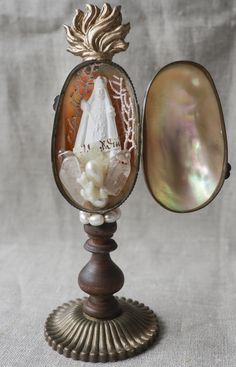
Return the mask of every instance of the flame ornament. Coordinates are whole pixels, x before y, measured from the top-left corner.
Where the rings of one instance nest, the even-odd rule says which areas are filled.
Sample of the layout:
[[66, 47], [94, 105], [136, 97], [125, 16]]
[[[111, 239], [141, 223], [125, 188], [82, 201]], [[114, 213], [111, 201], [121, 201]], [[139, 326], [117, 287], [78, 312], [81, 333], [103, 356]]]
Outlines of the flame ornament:
[[100, 10], [96, 5], [87, 4], [85, 13], [77, 8], [76, 13], [73, 19], [72, 26], [64, 25], [67, 36], [67, 40], [70, 45], [67, 50], [75, 55], [82, 57], [83, 60], [111, 60], [114, 54], [128, 49], [129, 43], [125, 42], [124, 40], [130, 29], [130, 23], [122, 24], [121, 6], [117, 6], [113, 8], [108, 4], [106, 2]]

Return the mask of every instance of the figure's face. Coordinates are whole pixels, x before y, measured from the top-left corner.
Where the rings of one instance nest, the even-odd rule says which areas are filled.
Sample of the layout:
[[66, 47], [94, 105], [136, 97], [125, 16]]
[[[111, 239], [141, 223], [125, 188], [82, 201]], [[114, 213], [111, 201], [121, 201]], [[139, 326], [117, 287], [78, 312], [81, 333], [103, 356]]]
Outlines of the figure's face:
[[98, 94], [99, 98], [104, 99], [105, 97], [105, 95], [104, 90], [101, 86], [98, 91]]
[[105, 85], [104, 81], [101, 77], [97, 77], [95, 81], [94, 87], [95, 89], [96, 97], [98, 97], [98, 98], [103, 100], [105, 97]]

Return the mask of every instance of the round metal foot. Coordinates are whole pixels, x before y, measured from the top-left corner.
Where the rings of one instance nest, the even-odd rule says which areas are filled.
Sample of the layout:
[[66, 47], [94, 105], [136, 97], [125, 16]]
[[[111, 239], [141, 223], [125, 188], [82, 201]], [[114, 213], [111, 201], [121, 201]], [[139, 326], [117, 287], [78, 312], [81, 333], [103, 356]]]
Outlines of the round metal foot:
[[48, 343], [53, 349], [67, 357], [79, 360], [93, 362], [108, 362], [126, 359], [144, 351], [148, 346], [152, 344], [157, 334], [158, 328], [156, 315], [148, 307], [141, 303], [123, 298], [117, 298], [120, 303], [123, 312], [117, 317], [111, 320], [94, 319], [84, 314], [82, 308], [84, 302], [80, 299], [66, 303], [59, 307], [50, 314], [45, 325], [45, 336]]

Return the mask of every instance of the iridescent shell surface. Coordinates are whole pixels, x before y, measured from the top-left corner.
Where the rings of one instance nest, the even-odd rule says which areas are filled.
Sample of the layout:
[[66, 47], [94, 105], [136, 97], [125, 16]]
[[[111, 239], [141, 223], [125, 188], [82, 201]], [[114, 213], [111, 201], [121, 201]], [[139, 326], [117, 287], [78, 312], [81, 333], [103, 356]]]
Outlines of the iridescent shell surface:
[[52, 141], [52, 160], [55, 179], [59, 189], [66, 199], [73, 205], [82, 210], [99, 213], [104, 213], [118, 206], [127, 198], [134, 186], [139, 166], [140, 132], [139, 110], [133, 86], [129, 78], [122, 68], [111, 62], [100, 62], [94, 61], [78, 65], [69, 75], [62, 89], [56, 111]]
[[145, 178], [150, 191], [156, 201], [169, 210], [177, 212], [187, 212], [199, 209], [208, 204], [218, 193], [224, 181], [227, 164], [227, 141], [222, 111], [218, 95], [212, 79], [208, 72], [200, 65], [190, 62], [176, 62], [165, 67], [155, 76], [148, 90], [145, 102], [143, 117], [144, 130], [143, 145], [143, 158]]

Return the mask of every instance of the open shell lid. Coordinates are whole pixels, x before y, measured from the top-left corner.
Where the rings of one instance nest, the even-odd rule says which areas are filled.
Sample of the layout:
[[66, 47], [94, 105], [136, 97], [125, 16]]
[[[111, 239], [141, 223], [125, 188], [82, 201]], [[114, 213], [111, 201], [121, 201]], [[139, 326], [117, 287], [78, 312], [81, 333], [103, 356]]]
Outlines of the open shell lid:
[[146, 182], [150, 192], [156, 201], [165, 208], [175, 212], [191, 212], [202, 208], [210, 203], [220, 191], [228, 172], [228, 162], [227, 139], [221, 103], [214, 83], [208, 71], [202, 65], [189, 61], [178, 61], [165, 66], [155, 75], [148, 88], [143, 106], [143, 165]]

